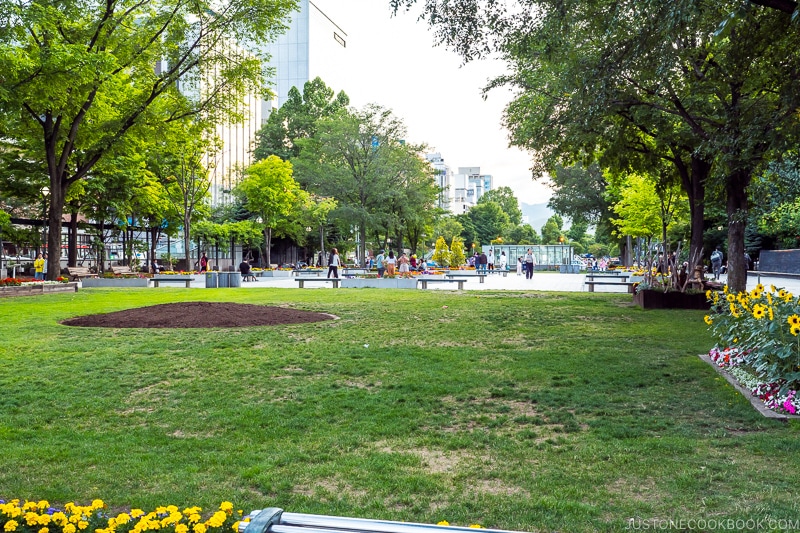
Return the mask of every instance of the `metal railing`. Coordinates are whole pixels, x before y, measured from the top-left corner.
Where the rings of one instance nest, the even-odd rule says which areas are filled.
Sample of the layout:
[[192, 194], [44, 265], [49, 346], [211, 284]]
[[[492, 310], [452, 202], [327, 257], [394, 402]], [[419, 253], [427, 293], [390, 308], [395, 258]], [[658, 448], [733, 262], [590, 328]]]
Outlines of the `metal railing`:
[[[267, 508], [262, 510], [255, 510], [250, 513], [250, 522], [240, 522], [238, 533], [455, 533], [476, 533], [475, 528], [377, 520], [284, 512], [281, 508]], [[515, 533], [503, 530], [481, 528], [477, 530], [486, 533]]]

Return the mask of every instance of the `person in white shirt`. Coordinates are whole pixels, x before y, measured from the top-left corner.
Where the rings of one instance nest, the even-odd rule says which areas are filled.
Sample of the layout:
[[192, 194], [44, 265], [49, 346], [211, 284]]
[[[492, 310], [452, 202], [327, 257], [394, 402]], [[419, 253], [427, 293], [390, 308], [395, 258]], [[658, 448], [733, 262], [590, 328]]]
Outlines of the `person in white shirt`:
[[328, 278], [330, 278], [332, 272], [334, 278], [338, 280], [338, 268], [341, 264], [341, 263], [337, 248], [333, 248], [330, 255], [329, 264], [329, 269], [327, 275]]

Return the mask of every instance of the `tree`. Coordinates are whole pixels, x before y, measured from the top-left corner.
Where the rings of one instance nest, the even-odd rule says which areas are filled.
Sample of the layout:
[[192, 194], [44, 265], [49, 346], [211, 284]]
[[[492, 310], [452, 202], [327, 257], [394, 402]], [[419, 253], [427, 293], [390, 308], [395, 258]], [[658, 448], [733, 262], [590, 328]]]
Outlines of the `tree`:
[[273, 232], [288, 218], [307, 195], [292, 176], [292, 164], [282, 160], [276, 156], [270, 156], [263, 160], [252, 165], [246, 170], [244, 179], [237, 185], [235, 191], [243, 200], [245, 207], [259, 218], [258, 224], [263, 228], [264, 240], [264, 255], [267, 265], [271, 264], [271, 244]]
[[[0, 31], [0, 131], [26, 151], [19, 157], [39, 163], [47, 172], [49, 183], [49, 250], [61, 250], [61, 222], [68, 186], [85, 178], [102, 158], [125, 151], [128, 135], [158, 136], [157, 125], [191, 116], [204, 116], [213, 121], [239, 117], [243, 95], [262, 90], [263, 71], [258, 57], [238, 52], [232, 43], [267, 41], [283, 28], [281, 22], [297, 4], [292, 0], [271, 0], [260, 2], [225, 2], [212, 11], [206, 3], [177, 0], [112, 1], [54, 0], [21, 3], [10, 0], [0, 0], [4, 23]], [[49, 254], [48, 275], [52, 280], [60, 272], [59, 254]], [[186, 91], [178, 93], [178, 81]]]
[[435, 244], [435, 248], [433, 253], [431, 257], [432, 260], [442, 267], [448, 267], [451, 263], [451, 253], [444, 238], [440, 236], [437, 240]]
[[[731, 19], [729, 15], [739, 7], [739, 1], [682, 0], [666, 3], [650, 0], [590, 0], [568, 9], [555, 0], [520, 0], [521, 10], [506, 10], [505, 3], [468, 0], [452, 4], [446, 0], [426, 0], [425, 11], [443, 41], [457, 48], [467, 59], [498, 49], [508, 61], [512, 72], [491, 85], [510, 83], [520, 88], [519, 94], [504, 116], [513, 144], [537, 154], [536, 171], [552, 170], [556, 164], [597, 161], [618, 171], [636, 170], [652, 173], [662, 159], [675, 165], [690, 201], [692, 257], [701, 249], [706, 182], [724, 189], [729, 243], [729, 284], [734, 292], [745, 289], [744, 236], [748, 206], [746, 192], [752, 178], [766, 161], [798, 140], [796, 111], [800, 94], [794, 89], [800, 68], [800, 36], [785, 10], [750, 9]], [[394, 6], [414, 4], [416, 0], [391, 0]], [[718, 24], [727, 17], [726, 32], [717, 33]]]
[[[410, 208], [418, 210], [430, 209], [425, 190], [435, 191], [430, 168], [421, 156], [424, 147], [403, 142], [406, 132], [405, 125], [388, 110], [376, 105], [369, 105], [361, 110], [353, 110], [322, 119], [317, 123], [318, 131], [314, 138], [297, 140], [301, 150], [300, 155], [293, 160], [299, 180], [312, 193], [337, 199], [338, 205], [332, 216], [338, 218], [357, 231], [359, 244], [358, 257], [366, 257], [366, 234], [380, 231], [387, 233], [391, 231], [400, 232], [405, 224], [407, 213], [402, 209]], [[421, 200], [409, 201], [411, 191], [419, 192]]]
[[522, 245], [533, 244], [538, 244], [540, 241], [539, 237], [534, 228], [529, 224], [520, 224], [506, 233], [506, 241], [510, 244], [518, 244]]
[[435, 222], [433, 232], [433, 238], [435, 239], [440, 236], [444, 237], [446, 241], [452, 241], [455, 236], [461, 237], [463, 243], [463, 239], [462, 235], [464, 230], [462, 223], [458, 221], [456, 217], [449, 215], [440, 218]]
[[498, 187], [500, 188], [490, 190], [483, 194], [477, 204], [493, 201], [498, 204], [501, 208], [508, 216], [510, 224], [517, 225], [522, 224], [522, 212], [519, 206], [519, 202], [513, 191], [510, 187]]
[[464, 244], [460, 237], [454, 236], [451, 243], [450, 248], [450, 265], [461, 267], [466, 263]]
[[553, 214], [546, 222], [541, 231], [542, 244], [559, 244], [559, 239], [562, 235], [563, 219], [557, 214]]
[[346, 110], [350, 99], [343, 91], [334, 96], [334, 91], [326, 85], [319, 76], [314, 79], [305, 83], [302, 96], [296, 86], [290, 89], [285, 103], [279, 108], [271, 112], [266, 124], [258, 131], [254, 156], [258, 161], [273, 154], [285, 160], [297, 157], [300, 152], [300, 146], [295, 141], [314, 137], [317, 131], [317, 122], [324, 117], [331, 117]]
[[575, 226], [576, 222], [584, 221], [590, 224], [596, 224], [603, 219], [608, 219], [611, 213], [609, 204], [606, 197], [607, 181], [597, 162], [585, 167], [580, 162], [570, 167], [556, 166], [549, 185], [554, 192], [547, 205], [558, 214], [570, 218]]
[[473, 206], [466, 214], [472, 223], [477, 235], [478, 244], [487, 244], [494, 239], [503, 235], [510, 225], [510, 221], [508, 216], [500, 205], [492, 201], [487, 201]]

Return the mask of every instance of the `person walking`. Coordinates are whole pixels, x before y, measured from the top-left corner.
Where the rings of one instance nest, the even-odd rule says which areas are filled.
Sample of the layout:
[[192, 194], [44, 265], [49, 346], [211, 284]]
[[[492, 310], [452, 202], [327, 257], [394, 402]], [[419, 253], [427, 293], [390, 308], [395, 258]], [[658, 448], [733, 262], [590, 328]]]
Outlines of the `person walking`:
[[393, 251], [390, 250], [388, 257], [385, 262], [386, 266], [386, 275], [394, 277], [395, 273], [395, 269], [397, 261], [396, 257], [394, 255]]
[[507, 258], [504, 251], [502, 251], [499, 260], [499, 269], [504, 272], [507, 270]]
[[384, 255], [384, 250], [381, 250], [375, 259], [375, 266], [376, 264], [378, 278], [382, 278], [386, 269], [385, 266], [385, 261], [386, 259]]
[[493, 251], [493, 249], [490, 249], [488, 253], [487, 258], [488, 270], [493, 271], [494, 271], [495, 261], [495, 257]]
[[529, 248], [525, 255], [526, 279], [532, 279], [533, 273], [536, 263], [535, 257], [533, 253], [532, 254], [532, 249]]
[[338, 269], [341, 263], [337, 248], [333, 248], [330, 255], [329, 260], [329, 269], [327, 274], [327, 278], [331, 278], [331, 273], [333, 273], [333, 278], [338, 279]]
[[480, 253], [479, 259], [480, 267], [480, 271], [482, 274], [486, 274], [487, 272], [488, 257], [487, 257], [486, 253], [482, 252]]
[[716, 281], [720, 278], [723, 258], [723, 254], [718, 245], [711, 254], [711, 260], [712, 270]]
[[521, 257], [518, 257], [517, 268], [516, 267], [517, 276], [521, 276], [522, 275], [523, 267], [523, 257], [519, 256]]
[[207, 271], [208, 263], [208, 259], [205, 252], [202, 252], [202, 254], [200, 260], [199, 259], [200, 271], [201, 273]]

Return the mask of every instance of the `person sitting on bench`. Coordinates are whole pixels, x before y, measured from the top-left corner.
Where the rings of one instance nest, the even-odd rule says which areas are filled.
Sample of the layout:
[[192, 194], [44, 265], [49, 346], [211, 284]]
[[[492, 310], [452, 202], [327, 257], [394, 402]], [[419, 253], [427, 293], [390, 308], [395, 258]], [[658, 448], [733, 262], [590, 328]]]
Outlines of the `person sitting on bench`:
[[243, 281], [256, 281], [255, 276], [251, 274], [250, 270], [250, 266], [247, 260], [243, 259], [242, 263], [240, 263], [239, 268]]

